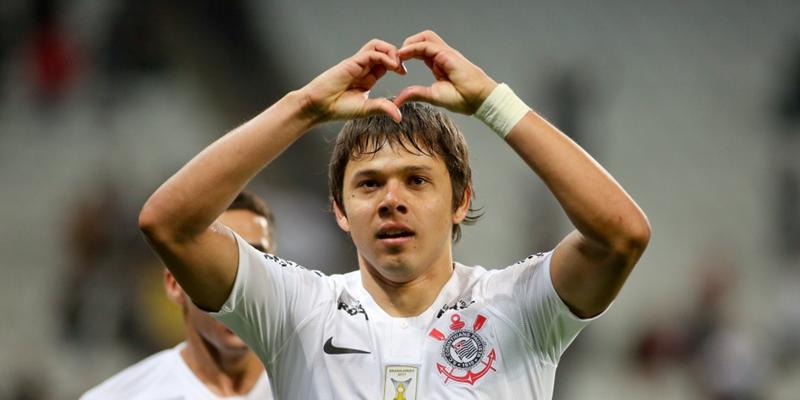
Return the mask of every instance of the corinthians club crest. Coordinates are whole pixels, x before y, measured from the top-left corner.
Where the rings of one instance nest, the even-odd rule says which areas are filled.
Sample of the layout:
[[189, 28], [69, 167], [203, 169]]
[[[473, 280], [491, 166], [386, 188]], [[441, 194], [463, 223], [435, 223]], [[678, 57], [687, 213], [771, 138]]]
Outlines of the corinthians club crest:
[[478, 314], [470, 329], [466, 327], [466, 323], [462, 321], [460, 314], [456, 313], [451, 316], [450, 333], [446, 335], [435, 328], [429, 332], [429, 336], [442, 343], [441, 355], [448, 365], [437, 363], [436, 367], [439, 374], [443, 376], [445, 385], [449, 380], [473, 385], [491, 371], [496, 371], [493, 365], [496, 359], [496, 353], [494, 348], [489, 349], [486, 340], [478, 333], [486, 321], [486, 317]]

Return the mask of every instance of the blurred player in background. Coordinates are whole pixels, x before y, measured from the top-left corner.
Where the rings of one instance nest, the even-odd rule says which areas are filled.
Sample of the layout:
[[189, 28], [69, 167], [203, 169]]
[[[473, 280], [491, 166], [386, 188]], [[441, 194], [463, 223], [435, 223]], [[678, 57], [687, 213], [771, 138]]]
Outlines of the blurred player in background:
[[[165, 286], [168, 297], [181, 307], [184, 315], [186, 340], [175, 347], [155, 354], [120, 372], [86, 393], [82, 398], [86, 400], [101, 399], [167, 398], [172, 399], [219, 399], [230, 398], [259, 400], [272, 398], [271, 388], [263, 366], [258, 358], [236, 334], [195, 306], [169, 271], [165, 271]], [[217, 221], [230, 228], [257, 250], [271, 253], [275, 251], [273, 214], [262, 199], [248, 192], [241, 192]]]
[[[165, 183], [146, 201], [138, 222], [149, 241], [195, 303], [231, 327], [257, 353], [266, 366], [279, 399], [550, 399], [559, 357], [585, 325], [610, 305], [650, 240], [650, 227], [645, 215], [608, 172], [566, 136], [525, 105], [507, 85], [498, 83], [430, 30], [408, 37], [400, 48], [377, 39], [205, 149]], [[349, 234], [357, 250], [359, 271], [329, 276], [255, 250], [233, 232], [214, 222], [248, 181], [313, 126], [336, 119], [348, 119], [335, 144], [329, 172], [332, 205], [338, 225]], [[552, 192], [576, 228], [552, 252], [536, 254], [513, 265], [491, 270], [454, 263], [451, 249], [463, 222], [470, 222], [471, 172], [465, 139], [445, 113], [425, 103], [477, 117], [497, 133], [533, 170]], [[437, 80], [430, 86], [408, 86], [393, 100], [368, 97], [370, 89], [388, 72], [405, 74], [404, 60], [422, 59]]]

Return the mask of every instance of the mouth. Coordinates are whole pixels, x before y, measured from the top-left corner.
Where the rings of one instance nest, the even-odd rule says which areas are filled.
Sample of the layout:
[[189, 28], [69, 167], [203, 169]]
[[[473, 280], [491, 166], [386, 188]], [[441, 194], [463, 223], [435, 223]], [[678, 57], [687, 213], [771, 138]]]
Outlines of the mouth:
[[386, 226], [380, 229], [376, 234], [376, 238], [383, 243], [390, 245], [398, 245], [409, 241], [416, 234], [410, 229], [401, 225], [393, 225], [389, 226]]

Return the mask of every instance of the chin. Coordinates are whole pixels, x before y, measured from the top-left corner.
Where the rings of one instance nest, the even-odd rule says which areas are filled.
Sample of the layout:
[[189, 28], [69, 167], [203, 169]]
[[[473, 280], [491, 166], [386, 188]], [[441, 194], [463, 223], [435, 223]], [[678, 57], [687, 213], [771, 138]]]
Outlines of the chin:
[[240, 338], [237, 337], [233, 338], [226, 338], [220, 342], [221, 346], [225, 351], [225, 353], [244, 353], [250, 350], [249, 348]]
[[222, 335], [222, 340], [227, 347], [248, 347], [241, 338], [232, 332], [228, 331]]
[[377, 268], [380, 273], [383, 277], [395, 282], [401, 283], [402, 282], [406, 282], [412, 279], [416, 270], [416, 269], [412, 267], [407, 258], [394, 257], [386, 260], [382, 263], [381, 263], [379, 268]]
[[214, 339], [213, 342], [218, 349], [227, 352], [236, 352], [249, 350], [245, 342], [238, 336], [226, 327], [220, 326], [213, 335]]
[[399, 283], [406, 282], [413, 278], [415, 271], [419, 270], [415, 266], [415, 258], [409, 253], [408, 249], [398, 248], [383, 248], [369, 255], [365, 254], [361, 255], [362, 259], [370, 270], [379, 275], [384, 279]]
[[372, 265], [376, 266], [376, 268], [382, 271], [395, 271], [404, 270], [408, 268], [408, 262], [407, 257], [402, 254], [385, 254], [377, 259]]

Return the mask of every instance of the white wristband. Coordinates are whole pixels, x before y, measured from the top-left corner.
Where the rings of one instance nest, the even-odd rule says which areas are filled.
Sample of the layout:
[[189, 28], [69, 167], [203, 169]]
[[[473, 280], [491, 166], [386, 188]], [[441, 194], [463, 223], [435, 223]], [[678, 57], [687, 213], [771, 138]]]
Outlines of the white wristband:
[[522, 118], [530, 109], [513, 91], [508, 85], [502, 83], [497, 86], [485, 100], [474, 114], [474, 116], [483, 122], [504, 139], [510, 131]]

